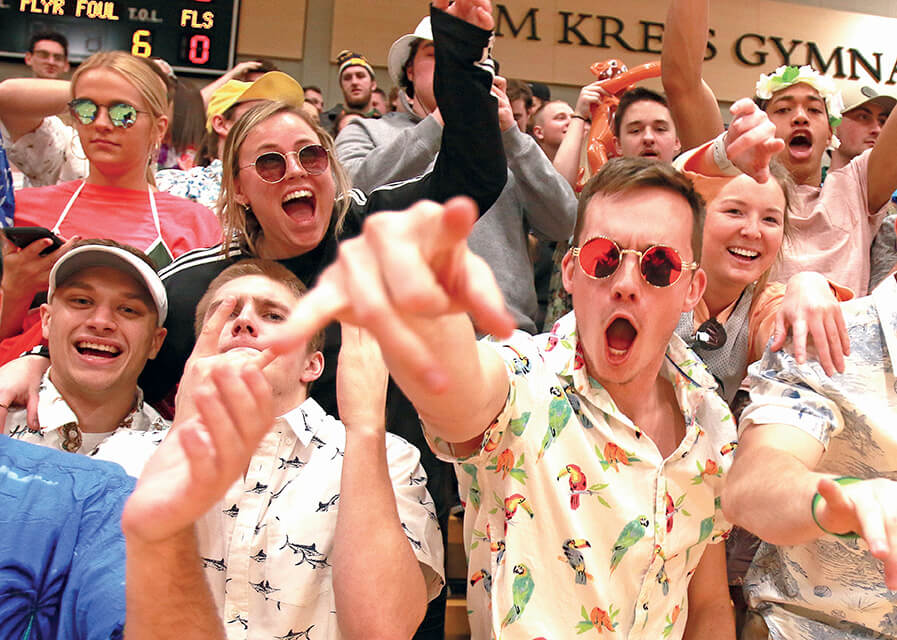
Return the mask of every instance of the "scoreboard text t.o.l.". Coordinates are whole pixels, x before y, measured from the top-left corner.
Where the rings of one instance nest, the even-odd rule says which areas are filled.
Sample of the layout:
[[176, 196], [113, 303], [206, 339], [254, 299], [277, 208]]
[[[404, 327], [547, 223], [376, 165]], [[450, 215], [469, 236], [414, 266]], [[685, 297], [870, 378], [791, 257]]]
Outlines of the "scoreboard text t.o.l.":
[[0, 56], [24, 57], [30, 36], [35, 32], [47, 30], [58, 31], [68, 38], [70, 60], [77, 62], [99, 51], [124, 50], [140, 56], [163, 58], [178, 72], [221, 74], [233, 65], [239, 0], [0, 0]]

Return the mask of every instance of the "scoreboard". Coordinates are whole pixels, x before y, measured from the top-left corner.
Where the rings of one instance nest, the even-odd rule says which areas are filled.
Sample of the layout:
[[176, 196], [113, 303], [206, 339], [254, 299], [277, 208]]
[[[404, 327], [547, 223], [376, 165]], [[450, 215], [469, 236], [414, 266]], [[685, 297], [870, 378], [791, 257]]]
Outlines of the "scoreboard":
[[164, 58], [177, 72], [220, 75], [233, 66], [240, 0], [0, 0], [0, 56], [23, 58], [31, 35], [39, 31], [50, 30], [62, 33], [69, 41], [69, 57], [72, 62], [79, 62], [96, 52], [108, 50], [124, 50], [139, 56]]

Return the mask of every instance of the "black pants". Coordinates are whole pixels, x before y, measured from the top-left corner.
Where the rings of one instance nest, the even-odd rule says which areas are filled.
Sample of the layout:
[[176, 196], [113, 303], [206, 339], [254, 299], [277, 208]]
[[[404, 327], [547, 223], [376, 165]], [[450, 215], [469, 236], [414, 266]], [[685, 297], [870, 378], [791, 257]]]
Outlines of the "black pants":
[[425, 617], [417, 631], [413, 637], [413, 640], [443, 640], [444, 636], [447, 589], [444, 587], [439, 595], [429, 603]]

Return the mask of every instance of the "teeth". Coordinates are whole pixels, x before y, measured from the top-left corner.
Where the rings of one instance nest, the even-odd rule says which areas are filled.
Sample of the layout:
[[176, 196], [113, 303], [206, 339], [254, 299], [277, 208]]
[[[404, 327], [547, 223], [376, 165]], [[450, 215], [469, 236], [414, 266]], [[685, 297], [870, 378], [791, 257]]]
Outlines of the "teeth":
[[305, 189], [300, 189], [302, 190], [293, 191], [285, 195], [282, 200], [282, 204], [292, 200], [305, 198], [309, 198], [313, 197], [312, 191]]
[[121, 352], [119, 348], [109, 345], [84, 341], [80, 341], [76, 346], [81, 349], [88, 349], [96, 351], [102, 351], [117, 354]]
[[753, 258], [758, 256], [759, 252], [746, 249], [738, 248], [729, 248], [729, 251], [733, 253], [744, 257]]

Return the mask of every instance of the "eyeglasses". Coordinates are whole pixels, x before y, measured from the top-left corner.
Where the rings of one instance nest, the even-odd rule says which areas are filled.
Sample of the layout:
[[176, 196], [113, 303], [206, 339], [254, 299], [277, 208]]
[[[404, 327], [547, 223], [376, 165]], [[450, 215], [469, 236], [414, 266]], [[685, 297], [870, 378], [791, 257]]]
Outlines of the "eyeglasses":
[[95, 121], [99, 114], [101, 107], [106, 109], [108, 117], [115, 127], [129, 128], [135, 124], [138, 114], [148, 112], [140, 111], [134, 106], [124, 102], [105, 105], [100, 105], [87, 98], [72, 99], [68, 104], [70, 112], [82, 125], [87, 125]]
[[594, 279], [603, 279], [612, 275], [621, 263], [623, 255], [629, 253], [638, 256], [641, 276], [651, 285], [657, 287], [666, 287], [675, 284], [679, 279], [683, 270], [695, 270], [699, 266], [697, 262], [684, 263], [675, 248], [663, 245], [653, 245], [643, 252], [632, 249], [621, 249], [614, 240], [601, 236], [591, 239], [583, 245], [572, 249], [572, 255], [578, 258], [579, 265], [587, 276]]
[[286, 175], [287, 165], [286, 155], [295, 155], [300, 166], [310, 175], [320, 175], [327, 170], [329, 163], [329, 157], [327, 151], [322, 145], [316, 144], [303, 146], [299, 151], [291, 151], [286, 154], [274, 151], [269, 152], [259, 155], [253, 163], [239, 167], [243, 169], [250, 167], [255, 167], [256, 172], [263, 181], [274, 184], [283, 180]]

